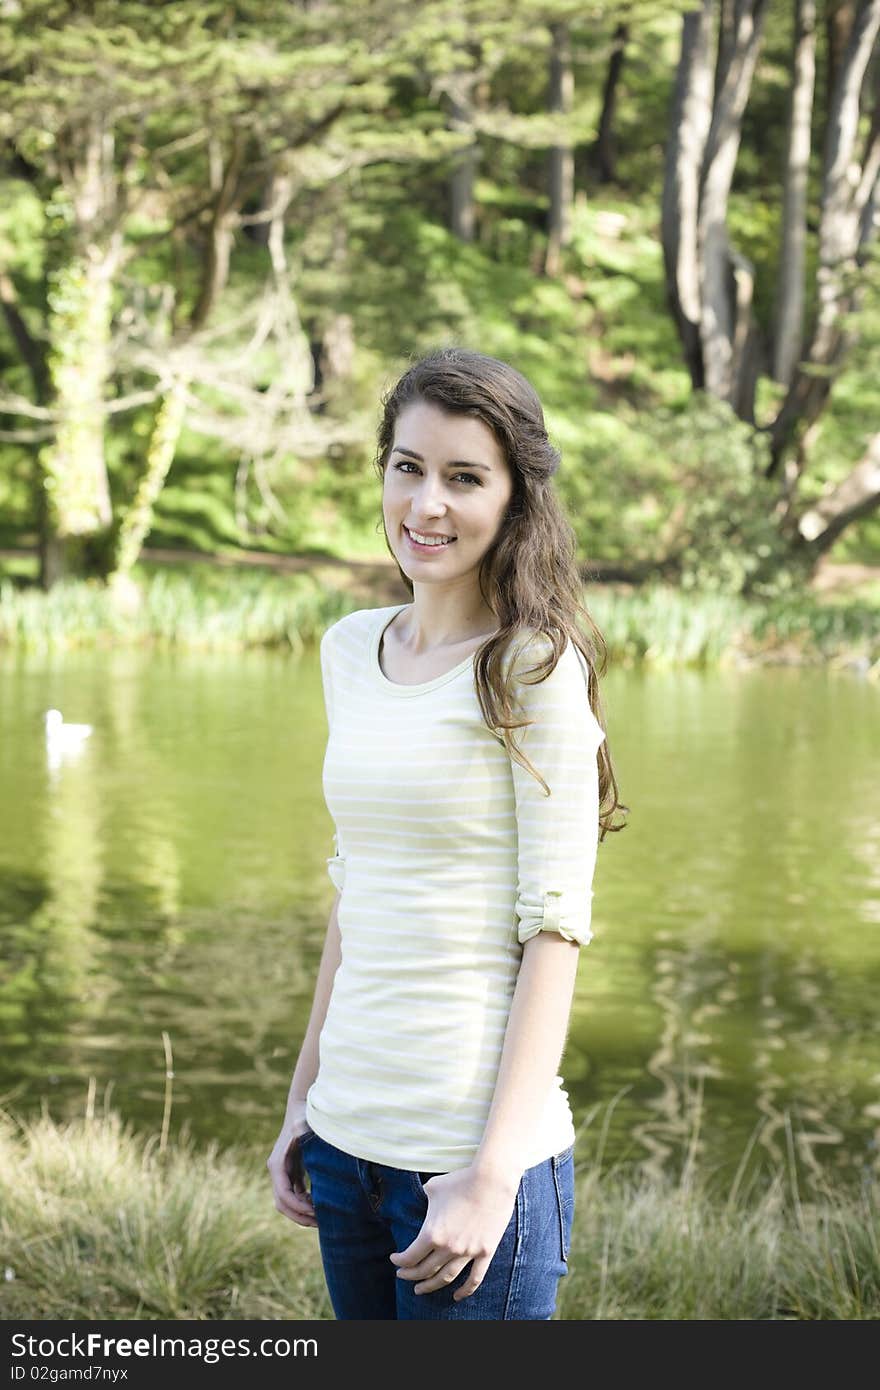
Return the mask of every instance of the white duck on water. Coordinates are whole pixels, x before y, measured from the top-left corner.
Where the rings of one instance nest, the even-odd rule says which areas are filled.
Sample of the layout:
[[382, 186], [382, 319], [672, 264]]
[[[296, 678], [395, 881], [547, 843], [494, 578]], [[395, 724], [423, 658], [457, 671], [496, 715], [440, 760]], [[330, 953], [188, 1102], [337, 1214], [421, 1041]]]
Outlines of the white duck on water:
[[55, 769], [63, 759], [76, 756], [81, 750], [84, 743], [93, 731], [92, 726], [85, 724], [64, 723], [62, 713], [56, 709], [49, 709], [44, 716], [47, 757], [50, 768]]

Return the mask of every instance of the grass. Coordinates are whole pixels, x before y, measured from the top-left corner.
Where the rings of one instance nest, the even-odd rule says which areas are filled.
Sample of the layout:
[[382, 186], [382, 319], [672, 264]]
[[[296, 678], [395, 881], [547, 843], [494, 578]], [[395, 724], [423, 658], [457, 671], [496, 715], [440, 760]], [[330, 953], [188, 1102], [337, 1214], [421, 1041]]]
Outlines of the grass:
[[880, 1316], [880, 1191], [876, 1184], [857, 1195], [825, 1189], [819, 1200], [803, 1203], [780, 1172], [761, 1195], [729, 1201], [713, 1196], [699, 1176], [679, 1181], [619, 1175], [610, 1180], [593, 1170], [580, 1179], [577, 1210], [582, 1214], [569, 1278], [563, 1282], [559, 1314], [564, 1318], [647, 1320], [872, 1320]]
[[35, 586], [20, 588], [8, 580], [0, 580], [0, 647], [29, 651], [65, 650], [123, 645], [169, 647], [193, 650], [232, 650], [250, 648], [288, 649], [298, 653], [318, 639], [326, 627], [354, 605], [345, 591], [329, 589], [309, 573], [284, 576], [250, 571], [233, 575], [220, 570], [203, 573], [160, 572], [138, 576], [137, 588], [117, 595], [96, 581], [58, 582], [48, 594]]
[[6, 1278], [0, 1285], [0, 1316], [4, 1319], [304, 1319], [330, 1316], [313, 1233], [283, 1220], [273, 1208], [266, 1171], [212, 1145], [198, 1152], [183, 1139], [160, 1152], [158, 1141], [137, 1136], [115, 1113], [58, 1125], [47, 1118], [25, 1123], [4, 1115], [0, 1124], [0, 1241]]
[[[34, 585], [22, 586], [10, 578], [0, 579], [0, 649], [38, 651], [131, 645], [201, 650], [264, 648], [300, 651], [316, 642], [327, 625], [355, 607], [388, 603], [387, 594], [358, 600], [342, 583], [308, 571], [284, 575], [258, 568], [240, 571], [202, 566], [136, 571], [137, 590], [115, 595], [97, 582], [60, 582], [47, 594]], [[684, 592], [656, 583], [628, 592], [594, 584], [585, 593], [586, 602], [608, 645], [610, 661], [618, 665], [691, 666], [777, 662], [848, 664], [880, 680], [880, 608], [867, 599], [823, 601], [809, 592], [770, 603], [755, 603], [724, 594]]]
[[[198, 1149], [183, 1136], [163, 1147], [155, 1137], [138, 1135], [112, 1111], [58, 1124], [47, 1116], [27, 1121], [0, 1111], [0, 1240], [5, 1277], [0, 1283], [0, 1317], [6, 1320], [135, 1319], [326, 1319], [332, 1316], [325, 1291], [315, 1231], [297, 1227], [275, 1212], [263, 1162], [243, 1150]], [[859, 1192], [823, 1189], [814, 1200], [804, 1202], [786, 1172], [778, 1172], [761, 1192], [736, 1183], [728, 1194], [716, 1193], [689, 1161], [681, 1177], [661, 1182], [634, 1171], [603, 1171], [600, 1159], [578, 1164], [578, 1194], [569, 1275], [561, 1284], [557, 1316], [563, 1319], [873, 1320], [880, 1316], [880, 1196], [876, 1177]]]

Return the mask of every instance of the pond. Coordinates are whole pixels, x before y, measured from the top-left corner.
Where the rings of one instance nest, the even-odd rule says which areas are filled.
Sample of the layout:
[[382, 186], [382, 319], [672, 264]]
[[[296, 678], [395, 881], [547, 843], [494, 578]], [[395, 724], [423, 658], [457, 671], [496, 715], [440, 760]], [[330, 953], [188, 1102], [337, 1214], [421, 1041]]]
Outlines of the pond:
[[[320, 786], [326, 732], [317, 655], [160, 653], [113, 649], [52, 657], [4, 655], [0, 661], [0, 937], [0, 1099], [12, 1113], [67, 1116], [110, 1107], [144, 1131], [159, 1132], [166, 1096], [164, 1033], [173, 1055], [171, 1130], [269, 1151], [282, 1120], [289, 1081], [306, 1021], [333, 889], [325, 870], [333, 833]], [[800, 667], [711, 671], [613, 671], [603, 684], [610, 742], [629, 827], [600, 845], [594, 890], [594, 942], [581, 953], [576, 999], [563, 1070], [579, 1129], [579, 1153], [678, 1172], [689, 1147], [726, 1182], [741, 1162], [795, 1163], [808, 1182], [829, 1171], [853, 1179], [880, 1165], [880, 688], [846, 673]], [[79, 756], [49, 767], [42, 716], [51, 706], [94, 727]]]

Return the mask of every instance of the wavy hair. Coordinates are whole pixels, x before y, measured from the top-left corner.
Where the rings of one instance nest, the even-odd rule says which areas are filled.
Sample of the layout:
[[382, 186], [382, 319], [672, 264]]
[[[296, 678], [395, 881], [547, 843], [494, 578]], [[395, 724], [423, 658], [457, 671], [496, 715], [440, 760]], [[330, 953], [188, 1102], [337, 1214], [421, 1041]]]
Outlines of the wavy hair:
[[[512, 498], [496, 539], [481, 561], [479, 579], [482, 596], [496, 616], [500, 627], [477, 651], [474, 664], [477, 694], [487, 727], [500, 734], [510, 756], [537, 778], [549, 796], [550, 788], [511, 737], [512, 732], [530, 724], [516, 704], [509, 658], [525, 630], [545, 636], [551, 645], [546, 658], [523, 673], [535, 676], [528, 684], [538, 684], [553, 672], [570, 639], [583, 655], [588, 669], [587, 699], [598, 724], [606, 729], [597, 683], [607, 666], [607, 646], [582, 601], [583, 584], [576, 563], [576, 538], [551, 481], [560, 464], [560, 452], [549, 442], [540, 399], [528, 380], [507, 362], [462, 347], [447, 347], [433, 351], [414, 363], [382, 397], [383, 414], [378, 428], [375, 467], [383, 483], [398, 414], [413, 401], [424, 400], [444, 411], [476, 417], [489, 427], [505, 453], [513, 482]], [[607, 735], [598, 748], [600, 842], [607, 832], [625, 828], [625, 821], [614, 823], [615, 812], [631, 809], [619, 800]], [[414, 585], [397, 563], [404, 584], [412, 596]]]

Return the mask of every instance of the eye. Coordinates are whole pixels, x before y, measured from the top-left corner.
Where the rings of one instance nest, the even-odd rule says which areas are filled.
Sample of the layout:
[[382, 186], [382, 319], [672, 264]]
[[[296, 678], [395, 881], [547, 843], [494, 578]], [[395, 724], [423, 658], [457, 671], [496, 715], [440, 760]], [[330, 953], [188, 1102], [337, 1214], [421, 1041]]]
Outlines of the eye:
[[[482, 480], [475, 476], [469, 473], [463, 472], [453, 476], [457, 478], [463, 478], [467, 479], [469, 485], [482, 486]], [[418, 466], [410, 460], [404, 460], [393, 465], [396, 470], [400, 471], [411, 468], [418, 470]]]

